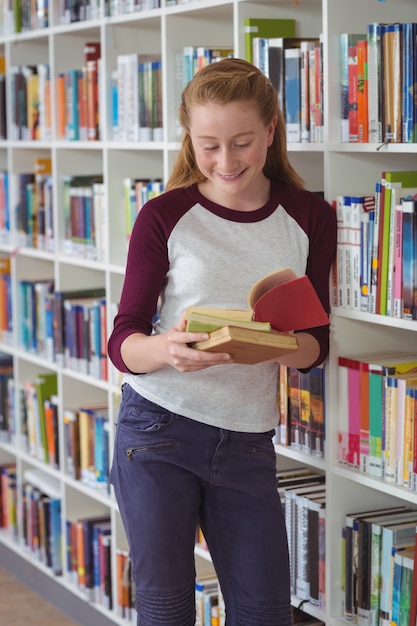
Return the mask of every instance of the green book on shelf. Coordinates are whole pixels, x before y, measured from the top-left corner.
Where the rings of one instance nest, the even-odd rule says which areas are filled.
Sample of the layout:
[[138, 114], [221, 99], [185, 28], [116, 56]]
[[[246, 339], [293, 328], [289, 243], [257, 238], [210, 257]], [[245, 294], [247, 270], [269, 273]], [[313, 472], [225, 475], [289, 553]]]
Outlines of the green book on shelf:
[[246, 60], [252, 63], [253, 59], [252, 41], [254, 37], [270, 38], [279, 37], [296, 37], [296, 21], [292, 19], [266, 18], [246, 18], [244, 23], [245, 43], [245, 56]]
[[378, 264], [377, 307], [379, 294], [379, 308], [376, 312], [382, 315], [387, 315], [388, 289], [388, 268], [390, 237], [390, 232], [391, 212], [393, 209], [391, 202], [392, 198], [392, 189], [395, 187], [417, 187], [417, 171], [414, 170], [410, 171], [384, 171], [382, 174], [382, 191], [379, 224], [379, 249]]

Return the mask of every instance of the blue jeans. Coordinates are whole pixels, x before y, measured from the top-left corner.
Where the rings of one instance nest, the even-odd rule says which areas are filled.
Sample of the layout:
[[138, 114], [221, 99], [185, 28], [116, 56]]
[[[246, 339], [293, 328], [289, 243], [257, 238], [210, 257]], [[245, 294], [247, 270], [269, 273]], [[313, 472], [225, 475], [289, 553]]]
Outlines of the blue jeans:
[[209, 426], [170, 412], [138, 395], [130, 386], [124, 384], [117, 428], [111, 476], [129, 544], [137, 596], [137, 626], [192, 626], [195, 622], [195, 574], [194, 547], [197, 523], [201, 525], [224, 596], [227, 626], [291, 626], [288, 550], [284, 517], [277, 489], [275, 452], [271, 440], [273, 433], [242, 433]]

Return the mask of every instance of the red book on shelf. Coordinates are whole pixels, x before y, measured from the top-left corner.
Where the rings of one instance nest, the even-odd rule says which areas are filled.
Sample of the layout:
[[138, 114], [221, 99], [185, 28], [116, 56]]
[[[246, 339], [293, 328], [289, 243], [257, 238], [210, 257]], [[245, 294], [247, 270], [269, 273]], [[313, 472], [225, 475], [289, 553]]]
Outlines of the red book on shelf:
[[359, 142], [358, 110], [358, 54], [357, 45], [349, 46], [348, 53], [348, 111], [349, 133], [349, 142]]

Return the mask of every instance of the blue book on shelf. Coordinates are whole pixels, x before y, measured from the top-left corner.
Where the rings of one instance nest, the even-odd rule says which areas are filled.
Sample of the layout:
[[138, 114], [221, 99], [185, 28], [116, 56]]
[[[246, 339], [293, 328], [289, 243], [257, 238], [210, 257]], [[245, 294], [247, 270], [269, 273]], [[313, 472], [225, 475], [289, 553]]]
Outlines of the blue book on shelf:
[[414, 143], [417, 139], [417, 104], [416, 100], [417, 80], [417, 23], [411, 22], [407, 22], [402, 24], [402, 114], [403, 132], [402, 141], [405, 143]]
[[74, 69], [70, 69], [65, 73], [66, 96], [67, 129], [67, 139], [71, 141], [78, 140], [80, 139], [79, 130], [79, 116], [78, 93], [78, 81], [80, 73], [80, 70]]

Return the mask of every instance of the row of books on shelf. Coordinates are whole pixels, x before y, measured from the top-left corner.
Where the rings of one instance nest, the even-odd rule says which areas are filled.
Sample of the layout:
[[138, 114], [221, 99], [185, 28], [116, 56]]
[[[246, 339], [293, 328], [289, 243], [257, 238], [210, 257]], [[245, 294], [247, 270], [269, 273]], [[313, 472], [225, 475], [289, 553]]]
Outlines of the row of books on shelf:
[[163, 141], [162, 102], [162, 89], [161, 60], [137, 53], [117, 55], [117, 69], [113, 71], [111, 77], [112, 127], [113, 139], [119, 141]]
[[290, 564], [290, 576], [291, 594], [295, 596], [301, 601], [306, 601], [325, 610], [325, 525], [326, 495], [325, 476], [307, 468], [277, 471], [278, 488], [284, 512], [288, 541]]
[[[62, 244], [62, 251], [65, 255], [102, 262], [105, 252], [106, 222], [106, 197], [102, 174], [101, 175], [62, 176], [61, 180], [64, 220], [64, 234]], [[16, 209], [16, 246], [33, 248], [54, 252], [56, 246], [53, 215], [52, 177], [50, 173], [51, 159], [35, 159], [35, 173], [18, 173], [14, 179], [18, 201]], [[137, 215], [144, 204], [150, 199], [163, 193], [164, 187], [161, 179], [128, 178], [123, 179], [125, 209], [125, 231], [128, 242]], [[0, 231], [3, 235], [4, 243], [12, 243], [8, 201], [2, 204], [1, 191], [2, 178], [0, 176]], [[7, 174], [2, 179], [7, 182]]]
[[127, 241], [129, 241], [134, 224], [137, 216], [144, 204], [149, 200], [161, 194], [164, 190], [163, 180], [159, 179], [149, 179], [126, 177], [123, 182], [124, 186], [125, 215], [126, 225], [126, 233]]
[[[301, 602], [306, 601], [325, 610], [325, 563], [326, 553], [325, 546], [326, 492], [325, 475], [308, 468], [300, 467], [289, 469], [278, 469], [277, 474], [278, 491], [283, 508], [288, 539], [289, 555], [290, 561], [291, 593]], [[196, 544], [207, 549], [204, 537], [200, 529], [197, 529]]]
[[[50, 158], [34, 158], [34, 171], [29, 173], [19, 173], [12, 179], [15, 186], [17, 202], [15, 215], [16, 225], [16, 244], [20, 247], [28, 247], [53, 252], [55, 247], [54, 236], [53, 197], [52, 174], [52, 163]], [[10, 207], [5, 201], [0, 210], [3, 209], [4, 232], [8, 233], [8, 243], [11, 243]]]
[[[133, 53], [117, 55], [117, 67], [111, 74], [111, 95], [112, 139], [120, 141], [163, 141], [161, 60]], [[89, 41], [84, 43], [84, 65], [80, 68], [73, 68], [59, 74], [56, 78], [57, 105], [56, 126], [56, 138], [71, 141], [94, 141], [102, 138], [102, 123], [101, 104], [104, 100], [100, 42]], [[51, 76], [48, 62], [35, 65], [12, 66], [10, 82], [12, 103], [11, 112], [11, 138], [15, 140], [36, 140], [49, 141], [52, 136], [51, 103]], [[6, 108], [0, 105], [0, 117], [6, 129]]]
[[385, 626], [394, 624], [398, 626], [415, 626], [417, 617], [417, 561], [416, 557], [417, 539], [417, 510], [405, 505], [379, 508], [346, 514], [341, 536], [342, 548], [342, 613], [346, 619], [361, 626]]
[[5, 0], [0, 0], [0, 36], [8, 34], [24, 32], [48, 27], [49, 23], [49, 13], [48, 0], [37, 0], [34, 2], [31, 0], [15, 0], [11, 1]]
[[341, 140], [348, 142], [397, 142], [412, 143], [417, 141], [417, 106], [416, 101], [417, 79], [416, 41], [417, 31], [417, 23], [375, 23], [368, 24], [362, 33], [341, 33], [340, 38], [341, 108]]
[[[36, 158], [34, 164], [34, 172], [16, 174], [13, 178], [17, 202], [15, 215], [16, 223], [16, 237], [12, 238], [8, 196], [0, 194], [0, 218], [2, 241], [9, 244], [14, 240], [17, 246], [39, 249], [53, 253], [56, 247], [55, 236], [53, 202], [53, 190], [50, 158]], [[101, 262], [104, 258], [106, 218], [106, 197], [102, 175], [81, 175], [79, 176], [62, 176], [60, 182], [60, 191], [63, 204], [63, 231], [62, 252], [67, 255]], [[8, 188], [8, 177], [6, 173], [0, 179], [0, 192], [4, 182], [4, 189]]]
[[83, 484], [99, 493], [106, 495], [110, 492], [109, 471], [109, 431], [108, 408], [106, 404], [91, 405], [87, 404], [75, 410], [65, 409], [63, 416], [66, 473]]
[[381, 353], [340, 356], [338, 360], [339, 428], [339, 446], [338, 461], [362, 472], [416, 492], [417, 488], [417, 353]]
[[287, 132], [287, 141], [297, 143], [322, 142], [324, 119], [323, 94], [322, 45], [321, 36], [301, 37], [296, 36], [297, 25], [296, 20], [279, 18], [246, 18], [244, 23], [245, 37], [245, 58], [256, 65], [271, 81], [277, 91], [280, 106], [285, 117]]
[[324, 393], [325, 371], [323, 366], [313, 368], [308, 372], [301, 372], [295, 368], [280, 365], [279, 372], [277, 400], [279, 415], [279, 422], [276, 430], [275, 443], [280, 445], [289, 446], [306, 454], [323, 458], [325, 445], [325, 408]]
[[[102, 16], [111, 16], [158, 8], [161, 6], [160, 0], [84, 0], [80, 2], [62, 2], [54, 7], [54, 18], [57, 24], [68, 25], [72, 23], [97, 19]], [[0, 35], [24, 32], [28, 32], [39, 29], [48, 28], [51, 24], [51, 8], [46, 0], [15, 0], [11, 2], [0, 0]]]
[[54, 575], [59, 576], [63, 574], [63, 565], [62, 561], [63, 549], [61, 538], [61, 499], [59, 495], [48, 493], [29, 482], [24, 481], [21, 490], [22, 505], [21, 509], [22, 513], [18, 517], [18, 522], [21, 526], [22, 534], [21, 539], [24, 550], [30, 554], [31, 558], [41, 563], [52, 571]]
[[416, 269], [417, 247], [417, 171], [384, 171], [375, 185], [375, 191], [367, 196], [341, 195], [333, 202], [337, 213], [338, 231], [337, 257], [334, 268], [333, 305], [345, 308], [410, 320], [417, 320], [417, 278]]
[[322, 44], [320, 38], [277, 37], [270, 38], [254, 37], [252, 41], [253, 49], [253, 63], [262, 70], [265, 75], [269, 77], [277, 91], [279, 101], [286, 123], [287, 142], [294, 143], [314, 143], [323, 141], [323, 128], [324, 120], [322, 68]]
[[112, 542], [110, 517], [108, 513], [100, 515], [77, 518], [73, 520], [67, 519], [65, 523], [66, 531], [66, 562], [65, 573], [67, 580], [75, 586], [86, 598], [90, 602], [95, 603], [109, 610], [113, 609], [111, 559], [111, 546]]
[[[40, 63], [36, 64], [11, 66], [9, 80], [11, 100], [10, 119], [10, 138], [14, 140], [38, 140], [47, 141], [51, 139], [52, 135], [51, 102], [51, 81], [49, 63]], [[0, 113], [5, 125], [6, 111], [1, 108]]]
[[60, 367], [64, 367], [103, 380], [108, 379], [106, 321], [106, 306], [105, 289], [100, 287], [88, 289], [65, 291], [54, 290], [54, 282], [52, 278], [39, 280], [21, 280], [18, 285], [18, 303], [21, 314], [17, 328], [20, 348], [56, 363]]

